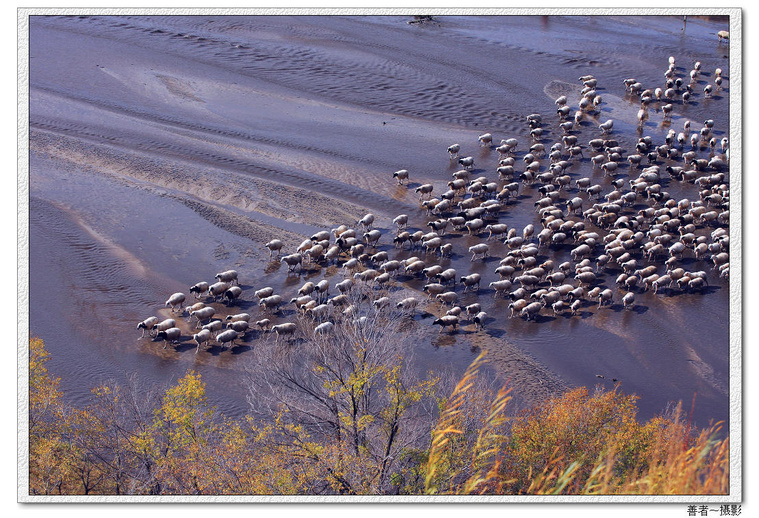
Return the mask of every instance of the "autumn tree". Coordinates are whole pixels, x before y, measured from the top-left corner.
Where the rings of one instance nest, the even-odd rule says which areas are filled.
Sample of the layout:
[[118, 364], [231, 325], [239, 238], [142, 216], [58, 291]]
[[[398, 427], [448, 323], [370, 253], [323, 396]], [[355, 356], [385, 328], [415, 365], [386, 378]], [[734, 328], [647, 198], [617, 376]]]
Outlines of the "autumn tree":
[[437, 378], [418, 379], [409, 363], [413, 350], [413, 337], [401, 330], [406, 316], [389, 310], [379, 312], [356, 297], [356, 311], [350, 318], [335, 314], [333, 331], [324, 335], [313, 335], [315, 323], [302, 316], [300, 320], [300, 336], [291, 343], [269, 343], [258, 348], [256, 362], [251, 371], [251, 401], [261, 421], [277, 422], [278, 428], [270, 443], [294, 464], [288, 467], [300, 476], [300, 485], [307, 493], [381, 494], [399, 491], [398, 478], [392, 476], [404, 468], [404, 463], [416, 462], [413, 452], [425, 449], [429, 438], [429, 427], [436, 411], [432, 396]]
[[73, 446], [67, 439], [72, 429], [68, 420], [68, 410], [63, 402], [63, 396], [59, 387], [61, 379], [50, 376], [46, 364], [51, 357], [40, 338], [32, 338], [29, 342], [29, 395], [28, 400], [29, 422], [29, 494], [70, 494], [75, 490], [70, 483], [74, 457]]

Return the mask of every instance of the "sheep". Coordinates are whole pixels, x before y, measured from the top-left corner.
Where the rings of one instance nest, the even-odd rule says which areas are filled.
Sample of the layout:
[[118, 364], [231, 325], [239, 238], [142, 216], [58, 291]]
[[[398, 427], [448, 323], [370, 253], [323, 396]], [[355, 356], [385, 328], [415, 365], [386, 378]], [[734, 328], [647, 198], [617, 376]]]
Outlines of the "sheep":
[[588, 285], [593, 283], [596, 279], [596, 275], [592, 272], [582, 272], [575, 275], [575, 279], [580, 283]]
[[471, 236], [474, 230], [475, 234], [481, 229], [484, 228], [485, 224], [483, 220], [479, 218], [475, 218], [465, 223], [465, 226], [468, 230], [468, 234]]
[[249, 323], [246, 321], [235, 321], [227, 323], [227, 329], [231, 329], [238, 333], [244, 334], [249, 328]]
[[214, 320], [200, 327], [203, 330], [207, 330], [213, 333], [217, 333], [223, 329], [223, 322], [220, 320]]
[[441, 284], [446, 284], [451, 283], [455, 284], [455, 281], [457, 273], [455, 269], [449, 268], [438, 274], [437, 273], [437, 277]]
[[207, 343], [214, 339], [214, 335], [209, 329], [203, 329], [197, 333], [193, 335], [193, 339], [197, 344], [196, 354], [198, 353], [202, 344]]
[[369, 212], [361, 218], [356, 224], [361, 226], [365, 232], [370, 230], [375, 220], [375, 216]]
[[428, 200], [431, 198], [431, 194], [434, 188], [432, 184], [423, 184], [416, 188], [415, 192], [419, 194], [419, 199], [420, 201], [426, 196]]
[[369, 246], [376, 247], [381, 236], [381, 232], [378, 230], [372, 230], [362, 235], [364, 240]]
[[276, 252], [278, 257], [280, 252], [283, 247], [284, 247], [284, 243], [279, 239], [275, 239], [268, 242], [264, 245], [270, 252], [270, 258], [272, 258]]
[[613, 126], [613, 120], [610, 119], [605, 122], [599, 125], [599, 129], [601, 130], [602, 134], [607, 134], [612, 132]]
[[154, 324], [152, 328], [153, 334], [175, 327], [176, 327], [176, 321], [173, 319], [166, 319], [162, 321]]
[[234, 347], [234, 341], [239, 337], [237, 332], [231, 329], [228, 330], [221, 333], [216, 336], [216, 341], [221, 345], [222, 349], [226, 349], [227, 347], [226, 343], [230, 343], [229, 347]]
[[177, 310], [177, 306], [181, 312], [185, 299], [185, 294], [181, 293], [176, 293], [172, 294], [165, 304], [165, 307], [171, 307], [171, 312], [173, 313]]
[[275, 310], [281, 305], [283, 301], [281, 296], [277, 295], [273, 295], [271, 296], [263, 298], [258, 305], [268, 311]]
[[484, 133], [486, 134], [483, 134], [478, 137], [478, 141], [479, 141], [481, 146], [488, 146], [492, 144], [493, 139], [492, 134], [488, 133]]
[[505, 280], [494, 281], [489, 284], [489, 287], [494, 289], [494, 298], [497, 298], [500, 292], [502, 294], [508, 291], [512, 286], [512, 281], [503, 279]]
[[271, 331], [276, 333], [276, 338], [275, 343], [278, 343], [280, 338], [284, 336], [292, 337], [297, 329], [297, 324], [289, 322], [272, 326], [270, 330]]
[[601, 164], [601, 168], [604, 172], [604, 176], [613, 176], [617, 169], [618, 165], [616, 162], [610, 161], [608, 162]]
[[463, 168], [471, 170], [474, 166], [474, 161], [473, 157], [469, 156], [470, 157], [459, 158], [458, 162]]
[[571, 250], [570, 253], [571, 257], [576, 260], [577, 259], [590, 255], [592, 251], [591, 247], [586, 244], [583, 244]]
[[400, 309], [405, 312], [414, 310], [418, 304], [418, 300], [413, 297], [408, 297], [403, 299], [396, 304], [396, 308]]
[[476, 287], [476, 291], [478, 291], [480, 286], [481, 276], [479, 273], [473, 273], [467, 276], [462, 276], [460, 279], [461, 282], [465, 287], [464, 291], [466, 292], [470, 288]]
[[145, 337], [146, 330], [152, 337], [152, 331], [157, 323], [158, 324], [159, 320], [156, 316], [152, 316], [148, 318], [137, 324], [137, 329], [142, 329], [142, 333], [141, 338]]
[[514, 317], [514, 315], [518, 312], [522, 313], [520, 312], [528, 305], [528, 301], [522, 298], [519, 298], [513, 301], [510, 305], [509, 303], [509, 308], [511, 311], [510, 318]]
[[605, 289], [600, 292], [598, 296], [599, 302], [598, 308], [600, 309], [603, 305], [611, 304], [613, 299], [613, 293], [611, 289]]
[[722, 30], [717, 32], [718, 39], [718, 43], [722, 43], [722, 40], [725, 40], [727, 43], [729, 40], [729, 31]]
[[232, 284], [239, 284], [238, 279], [238, 272], [234, 270], [228, 270], [216, 274], [215, 279], [220, 282], [226, 282]]
[[452, 305], [458, 298], [458, 293], [451, 291], [442, 293], [436, 295], [436, 300], [440, 301], [444, 305]]
[[442, 284], [438, 283], [431, 283], [424, 285], [422, 291], [428, 293], [428, 299], [432, 298], [432, 296], [435, 296], [446, 291], [447, 288]]
[[186, 309], [188, 316], [191, 311], [196, 311], [205, 307], [207, 305], [203, 302], [198, 302], [190, 306], [189, 305]]
[[558, 291], [547, 291], [538, 297], [543, 305], [544, 306], [553, 306], [557, 302], [562, 299], [563, 295]]
[[320, 335], [323, 335], [334, 332], [334, 323], [328, 321], [320, 324], [314, 328], [313, 334], [315, 338]]
[[316, 262], [320, 261], [324, 253], [324, 246], [317, 243], [312, 246], [304, 252], [304, 257], [306, 257], [308, 261], [312, 262]]
[[224, 296], [228, 305], [234, 300], [240, 297], [242, 293], [242, 289], [238, 286], [233, 286], [224, 292]]
[[321, 301], [327, 298], [329, 294], [329, 290], [330, 284], [328, 280], [324, 279], [315, 284], [314, 290], [317, 294], [317, 300]]
[[208, 292], [209, 286], [210, 286], [208, 282], [199, 282], [190, 287], [189, 292], [197, 299], [203, 294]]
[[544, 305], [540, 302], [534, 302], [528, 304], [521, 309], [520, 315], [526, 318], [528, 321], [536, 318]]
[[397, 179], [398, 183], [398, 185], [403, 185], [403, 181], [405, 180], [409, 180], [409, 173], [408, 171], [404, 169], [405, 170], [400, 170], [393, 173], [393, 178]]
[[459, 317], [451, 315], [447, 315], [439, 318], [433, 321], [433, 325], [440, 325], [441, 327], [439, 333], [442, 333], [443, 329], [450, 326], [455, 331], [459, 323]]
[[189, 317], [195, 317], [197, 320], [196, 328], [201, 328], [201, 322], [207, 320], [211, 319], [215, 313], [215, 309], [212, 307], [206, 307], [199, 310], [191, 312]]
[[460, 150], [460, 144], [453, 144], [447, 148], [451, 161], [452, 160], [458, 157], [458, 154]]
[[305, 295], [303, 296], [297, 297], [290, 300], [290, 303], [294, 304], [297, 309], [303, 311], [307, 309], [308, 304], [315, 302], [313, 298], [309, 295]]
[[427, 279], [430, 280], [437, 277], [438, 274], [444, 270], [442, 266], [438, 265], [433, 265], [433, 266], [423, 269], [422, 272]]
[[171, 327], [167, 329], [157, 332], [154, 341], [164, 341], [165, 343], [163, 348], [165, 349], [169, 342], [174, 343], [178, 343], [179, 339], [181, 335], [181, 330], [177, 327]]
[[270, 319], [263, 319], [255, 322], [256, 326], [263, 331], [267, 331], [270, 330], [271, 324], [271, 323]]
[[489, 245], [483, 243], [482, 243], [469, 247], [469, 252], [473, 254], [470, 261], [474, 261], [477, 256], [481, 256], [483, 260], [488, 256], [489, 249]]
[[489, 233], [488, 240], [495, 237], [501, 237], [507, 232], [508, 228], [506, 224], [488, 224], [485, 228]]
[[331, 312], [331, 307], [327, 304], [316, 304], [315, 302], [313, 303], [317, 305], [307, 305], [306, 307], [305, 314], [314, 320], [321, 321], [325, 319]]
[[242, 321], [249, 322], [250, 318], [251, 318], [249, 314], [247, 313], [242, 313], [238, 314], [229, 315], [226, 317], [226, 321], [229, 322]]
[[291, 272], [295, 270], [295, 268], [300, 266], [302, 262], [302, 256], [298, 253], [294, 253], [282, 257], [280, 261], [286, 263], [288, 266], [288, 272]]

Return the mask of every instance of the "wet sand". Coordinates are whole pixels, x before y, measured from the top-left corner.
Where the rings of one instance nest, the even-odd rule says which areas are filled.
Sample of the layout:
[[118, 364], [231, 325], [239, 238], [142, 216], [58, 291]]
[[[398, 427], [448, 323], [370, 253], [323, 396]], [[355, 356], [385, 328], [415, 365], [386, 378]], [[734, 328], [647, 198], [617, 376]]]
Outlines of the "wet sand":
[[[478, 146], [477, 135], [491, 131], [496, 141], [514, 136], [522, 142], [517, 157], [523, 156], [529, 135], [524, 116], [535, 112], [544, 114], [547, 147], [560, 138], [553, 100], [560, 95], [579, 96], [581, 75], [594, 74], [604, 101], [599, 116], [584, 123], [577, 135], [583, 145], [598, 135], [597, 123], [614, 118], [614, 137], [628, 150], [635, 148], [637, 103], [625, 92], [622, 78], [634, 77], [646, 85], [660, 85], [669, 55], [677, 57], [680, 76], [698, 59], [703, 65], [702, 89], [717, 66], [726, 71], [726, 89], [709, 99], [697, 94], [689, 105], [677, 104], [671, 127], [679, 131], [686, 117], [697, 127], [707, 118], [714, 119], [717, 138], [728, 135], [729, 49], [712, 37], [725, 21], [692, 19], [683, 35], [678, 17], [444, 17], [433, 23], [408, 24], [408, 17], [118, 17], [33, 17], [30, 27], [30, 334], [43, 338], [53, 357], [49, 369], [63, 378], [63, 388], [75, 402], [86, 402], [92, 385], [136, 373], [145, 385], [170, 383], [192, 367], [202, 372], [212, 403], [229, 416], [246, 412], [244, 369], [257, 347], [273, 347], [273, 339], [253, 331], [235, 350], [212, 349], [195, 354], [191, 325], [182, 321], [183, 341], [176, 349], [140, 338], [136, 323], [151, 315], [168, 316], [163, 304], [168, 296], [231, 267], [239, 271], [244, 300], [219, 312], [259, 311], [252, 292], [270, 285], [288, 301], [306, 280], [342, 280], [338, 266], [314, 267], [301, 276], [287, 274], [285, 266], [270, 260], [263, 243], [279, 237], [292, 252], [305, 237], [373, 213], [383, 234], [378, 248], [397, 258], [424, 254], [394, 248], [392, 218], [409, 213], [412, 228], [426, 230], [427, 217], [413, 188], [431, 182], [439, 195], [458, 167], [445, 150], [456, 141], [477, 163], [471, 177], [486, 176], [496, 182], [497, 151]], [[686, 269], [711, 271], [705, 293], [638, 293], [634, 310], [623, 310], [618, 291], [613, 306], [599, 309], [589, 302], [577, 316], [542, 313], [537, 322], [509, 317], [508, 299], [495, 299], [486, 284], [498, 278], [493, 271], [509, 248], [492, 240], [489, 260], [472, 262], [466, 249], [482, 239], [451, 230], [444, 238], [454, 244], [454, 256], [439, 263], [463, 274], [482, 273], [482, 290], [459, 294], [462, 305], [480, 301], [490, 318], [481, 332], [468, 322], [456, 333], [439, 333], [431, 318], [444, 312], [438, 303], [421, 305], [409, 330], [418, 337], [416, 355], [421, 367], [460, 373], [483, 348], [500, 376], [512, 385], [522, 404], [532, 404], [570, 387], [621, 380], [622, 390], [640, 395], [641, 418], [649, 418], [679, 400], [689, 409], [695, 396], [694, 423], [729, 419], [729, 282], [712, 273], [709, 262], [685, 256]], [[526, 190], [500, 214], [500, 220], [517, 229], [540, 222], [533, 206], [538, 186]], [[610, 192], [609, 182], [585, 157], [568, 171], [573, 179], [588, 175]], [[404, 276], [395, 281], [389, 295], [398, 298], [412, 290], [421, 297], [422, 280]], [[669, 127], [653, 109], [643, 132], [662, 142]], [[671, 181], [665, 185], [674, 199], [699, 196], [692, 184]], [[543, 250], [543, 259], [568, 260], [570, 245]], [[391, 176], [398, 169], [410, 170], [411, 183], [400, 187]], [[612, 268], [600, 285], [612, 287], [619, 271]], [[294, 310], [286, 308], [276, 321], [294, 319]], [[620, 176], [636, 175], [625, 163]]]

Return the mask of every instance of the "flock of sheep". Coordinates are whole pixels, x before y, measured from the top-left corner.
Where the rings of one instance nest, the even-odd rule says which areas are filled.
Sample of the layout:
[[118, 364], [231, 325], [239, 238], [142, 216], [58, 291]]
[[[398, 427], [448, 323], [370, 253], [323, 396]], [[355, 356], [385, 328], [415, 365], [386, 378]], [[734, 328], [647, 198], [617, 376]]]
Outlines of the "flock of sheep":
[[[624, 80], [626, 98], [640, 104], [638, 134], [634, 149], [626, 149], [613, 137], [614, 122], [597, 120], [602, 102], [596, 77], [580, 76], [581, 88], [574, 111], [565, 95], [555, 100], [556, 114], [549, 118], [537, 113], [526, 116], [528, 146], [513, 137], [496, 142], [490, 133], [479, 135], [477, 146], [489, 156], [498, 155], [494, 175], [474, 177], [474, 157], [460, 156], [461, 144], [448, 146], [450, 160], [460, 166], [442, 192], [431, 182], [414, 187], [421, 208], [416, 215], [402, 214], [393, 219], [392, 229], [374, 229], [375, 215], [368, 214], [356, 223], [318, 232], [288, 252], [280, 239], [266, 243], [271, 258], [286, 264], [288, 275], [299, 275], [305, 265], [338, 266], [344, 274], [331, 296], [329, 279], [304, 283], [289, 301], [269, 286], [254, 292], [262, 315], [254, 325], [279, 337], [294, 337], [305, 328], [293, 322], [271, 323], [284, 305], [291, 305], [313, 325], [308, 329], [315, 335], [330, 334], [341, 320], [360, 321], [359, 300], [367, 301], [374, 312], [393, 308], [408, 315], [422, 302], [435, 316], [434, 325], [454, 330], [466, 320], [480, 329], [489, 318], [479, 303], [458, 305], [462, 293], [490, 293], [492, 297], [509, 299], [509, 315], [496, 315], [497, 320], [516, 317], [537, 321], [542, 313], [574, 315], [584, 306], [597, 304], [598, 311], [618, 301], [626, 308], [634, 308], [636, 293], [701, 292], [708, 286], [709, 269], [725, 279], [729, 276], [729, 229], [728, 139], [715, 137], [715, 122], [707, 119], [700, 128], [685, 120], [681, 132], [671, 127], [661, 143], [643, 133], [651, 110], [662, 110], [664, 127], [671, 126], [674, 105], [690, 103], [697, 94], [694, 87], [704, 75], [698, 62], [687, 76], [679, 77], [674, 58], [670, 58], [662, 86], [649, 88], [632, 78]], [[173, 294], [165, 304], [174, 312], [185, 312], [197, 331], [192, 338], [199, 349], [215, 341], [224, 348], [249, 331], [250, 314], [242, 313], [214, 319], [219, 313], [213, 305], [221, 298], [228, 307], [243, 296], [235, 270], [217, 273], [215, 283], [198, 283], [188, 290], [197, 299], [206, 298], [185, 308], [185, 294]], [[463, 275], [450, 266], [450, 258], [465, 255], [454, 245], [463, 236], [481, 241], [467, 248], [471, 261], [492, 261], [493, 253], [503, 250], [489, 280], [477, 272]], [[182, 335], [175, 319], [150, 318], [137, 325], [159, 342], [178, 343]], [[535, 220], [519, 229], [507, 224], [509, 211], [531, 202]], [[425, 282], [420, 293], [394, 301], [387, 288], [400, 282], [407, 288], [415, 278]], [[716, 69], [702, 95], [709, 98], [724, 87], [722, 70]], [[672, 182], [693, 191], [691, 198], [672, 197], [666, 189]], [[584, 145], [579, 142], [578, 132], [597, 124], [598, 134]], [[409, 185], [411, 175], [404, 169], [392, 174], [399, 185]], [[588, 177], [574, 171], [584, 167]], [[412, 217], [423, 218], [412, 227]], [[360, 286], [361, 299], [353, 295]], [[546, 137], [559, 134], [553, 143]]]

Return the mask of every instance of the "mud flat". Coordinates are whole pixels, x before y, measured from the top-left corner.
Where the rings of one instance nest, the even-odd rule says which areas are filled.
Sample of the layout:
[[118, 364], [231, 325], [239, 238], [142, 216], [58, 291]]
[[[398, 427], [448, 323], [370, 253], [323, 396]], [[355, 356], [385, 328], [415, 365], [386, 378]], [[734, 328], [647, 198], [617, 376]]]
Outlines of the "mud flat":
[[[662, 143], [669, 127], [681, 131], [683, 120], [692, 120], [696, 132], [705, 119], [715, 120], [714, 135], [721, 140], [729, 129], [728, 47], [713, 36], [728, 21], [692, 19], [683, 34], [679, 17], [443, 17], [427, 23], [409, 24], [409, 17], [169, 16], [34, 16], [30, 25], [30, 334], [43, 338], [53, 356], [51, 367], [72, 399], [84, 401], [99, 381], [136, 374], [145, 385], [170, 383], [191, 368], [201, 371], [213, 403], [230, 416], [246, 412], [244, 366], [257, 347], [273, 347], [273, 338], [253, 331], [233, 350], [212, 349], [195, 354], [191, 325], [183, 320], [183, 342], [175, 348], [140, 338], [136, 323], [151, 315], [165, 316], [167, 296], [232, 267], [240, 272], [242, 302], [219, 311], [260, 311], [252, 292], [270, 285], [288, 301], [305, 280], [342, 280], [340, 265], [315, 266], [296, 276], [270, 257], [263, 244], [274, 238], [282, 239], [288, 252], [313, 233], [355, 223], [370, 211], [383, 235], [377, 248], [399, 259], [422, 254], [393, 246], [393, 217], [408, 213], [411, 227], [427, 231], [428, 216], [413, 189], [430, 182], [438, 196], [459, 167], [445, 149], [457, 141], [476, 162], [471, 174], [497, 181], [498, 152], [478, 144], [477, 135], [491, 131], [495, 142], [515, 136], [521, 143], [516, 156], [521, 160], [530, 139], [525, 114], [543, 113], [546, 147], [561, 139], [554, 99], [559, 95], [580, 96], [579, 76], [594, 74], [604, 103], [575, 130], [581, 145], [599, 136], [598, 123], [615, 119], [613, 137], [627, 150], [635, 149], [638, 104], [621, 81], [630, 76], [651, 87], [662, 84], [669, 56], [675, 56], [681, 77], [699, 60], [703, 71], [690, 104], [676, 102], [671, 124], [654, 108], [641, 131]], [[461, 373], [483, 348], [502, 379], [509, 380], [522, 403], [530, 404], [570, 387], [620, 381], [623, 390], [640, 395], [641, 418], [652, 417], [672, 401], [695, 402], [694, 421], [699, 425], [729, 418], [729, 282], [712, 271], [710, 261], [685, 255], [684, 268], [709, 271], [709, 287], [701, 292], [639, 292], [633, 309], [623, 309], [619, 291], [611, 307], [599, 309], [589, 301], [576, 316], [544, 310], [535, 322], [509, 316], [509, 299], [495, 297], [487, 285], [499, 277], [493, 271], [510, 249], [494, 239], [488, 259], [472, 262], [467, 249], [485, 238], [449, 229], [444, 239], [454, 244], [454, 254], [439, 264], [483, 276], [480, 292], [458, 290], [461, 304], [481, 303], [489, 318], [483, 331], [466, 322], [457, 333], [439, 333], [431, 318], [445, 312], [435, 301], [421, 304], [407, 330], [417, 337], [416, 357], [423, 367]], [[498, 216], [513, 229], [540, 223], [534, 207], [538, 187], [526, 188]], [[610, 180], [590, 164], [588, 152], [567, 171], [573, 179], [588, 176], [611, 192]], [[401, 275], [391, 286], [393, 297], [413, 291], [422, 299], [423, 280]], [[699, 198], [692, 183], [664, 180], [673, 199]], [[701, 93], [717, 67], [724, 71], [724, 88], [708, 99]], [[569, 259], [569, 245], [542, 249], [540, 258], [562, 262]], [[391, 174], [398, 169], [410, 170], [410, 183], [399, 186]], [[612, 288], [619, 269], [611, 268], [599, 284]], [[628, 180], [638, 174], [623, 162], [618, 176]], [[295, 317], [290, 307], [275, 317], [281, 322]], [[634, 209], [651, 205], [641, 198]]]

